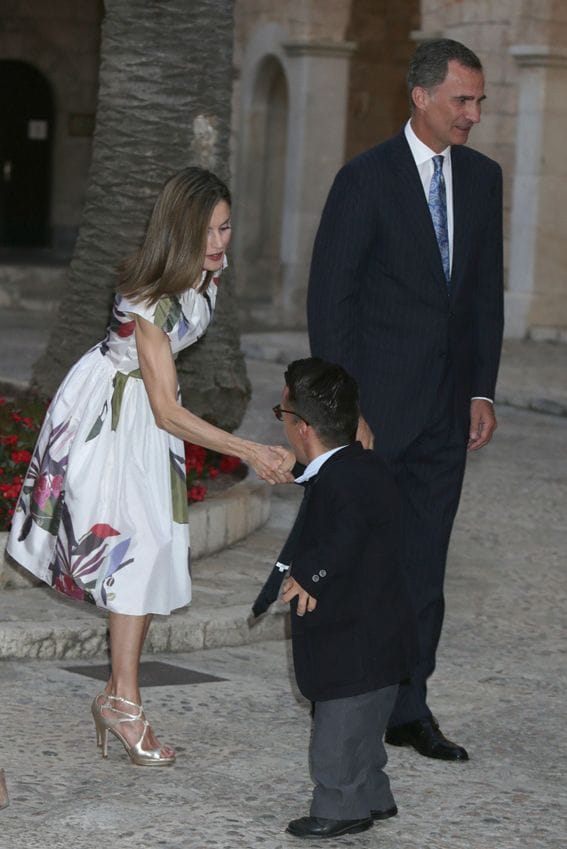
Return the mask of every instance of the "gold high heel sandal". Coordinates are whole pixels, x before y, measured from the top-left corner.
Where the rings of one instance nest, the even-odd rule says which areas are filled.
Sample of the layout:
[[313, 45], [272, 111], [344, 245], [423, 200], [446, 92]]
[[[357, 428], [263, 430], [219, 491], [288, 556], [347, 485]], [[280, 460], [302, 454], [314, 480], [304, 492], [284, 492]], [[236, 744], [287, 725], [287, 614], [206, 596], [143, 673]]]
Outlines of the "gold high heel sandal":
[[[149, 727], [149, 723], [145, 717], [142, 706], [124, 698], [100, 693], [92, 702], [91, 709], [95, 724], [97, 736], [97, 745], [102, 748], [103, 757], [107, 757], [108, 731], [110, 731], [123, 745], [132, 763], [142, 766], [166, 766], [175, 763], [175, 753], [171, 756], [165, 756], [161, 754], [163, 747], [152, 749], [144, 749], [142, 746], [144, 738]], [[143, 722], [143, 730], [137, 742], [131, 745], [116, 726], [129, 722]], [[120, 702], [135, 709], [136, 713], [132, 714], [115, 706], [110, 702]], [[118, 716], [111, 718], [103, 715], [103, 710], [112, 712]]]

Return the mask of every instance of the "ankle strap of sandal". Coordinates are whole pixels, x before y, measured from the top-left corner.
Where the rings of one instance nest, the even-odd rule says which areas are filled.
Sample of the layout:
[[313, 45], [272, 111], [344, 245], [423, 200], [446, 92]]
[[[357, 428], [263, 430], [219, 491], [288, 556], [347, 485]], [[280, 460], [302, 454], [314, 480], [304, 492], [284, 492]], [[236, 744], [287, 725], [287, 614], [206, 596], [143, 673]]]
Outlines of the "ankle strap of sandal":
[[[122, 715], [125, 718], [117, 721], [124, 721], [145, 720], [142, 705], [122, 697], [108, 694], [104, 694], [106, 702], [101, 705], [101, 707], [111, 711]], [[110, 703], [111, 701], [120, 702], [136, 709], [137, 713], [134, 715], [125, 710], [121, 710], [119, 707], [115, 707]]]

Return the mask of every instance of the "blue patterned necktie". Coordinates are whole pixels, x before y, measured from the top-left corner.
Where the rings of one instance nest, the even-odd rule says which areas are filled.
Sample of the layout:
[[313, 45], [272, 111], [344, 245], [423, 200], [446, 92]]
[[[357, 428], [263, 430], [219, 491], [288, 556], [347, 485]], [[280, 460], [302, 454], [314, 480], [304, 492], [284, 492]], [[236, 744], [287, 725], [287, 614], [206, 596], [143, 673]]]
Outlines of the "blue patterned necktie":
[[437, 155], [433, 157], [434, 171], [430, 186], [428, 203], [439, 248], [447, 286], [449, 286], [450, 282], [449, 243], [447, 217], [446, 190], [443, 172], [444, 155]]

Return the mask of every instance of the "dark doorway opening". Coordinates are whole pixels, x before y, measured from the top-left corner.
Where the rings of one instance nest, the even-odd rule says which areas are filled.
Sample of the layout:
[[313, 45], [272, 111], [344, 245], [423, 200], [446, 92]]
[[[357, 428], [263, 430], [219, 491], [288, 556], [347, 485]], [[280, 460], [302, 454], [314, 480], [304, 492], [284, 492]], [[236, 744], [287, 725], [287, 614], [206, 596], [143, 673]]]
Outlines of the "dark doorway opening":
[[29, 64], [21, 61], [3, 60], [0, 64], [0, 193], [0, 246], [10, 248], [47, 247], [50, 243], [50, 230], [49, 221], [51, 178], [51, 147], [53, 132], [53, 101], [49, 83], [42, 73]]

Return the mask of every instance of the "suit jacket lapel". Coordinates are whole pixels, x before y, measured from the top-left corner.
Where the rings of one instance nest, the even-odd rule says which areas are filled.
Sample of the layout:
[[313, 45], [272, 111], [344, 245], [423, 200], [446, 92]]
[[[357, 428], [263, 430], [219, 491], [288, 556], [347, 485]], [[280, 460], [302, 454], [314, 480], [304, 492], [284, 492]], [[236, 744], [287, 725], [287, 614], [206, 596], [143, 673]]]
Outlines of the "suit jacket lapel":
[[451, 294], [453, 298], [459, 285], [462, 281], [463, 270], [466, 266], [467, 254], [469, 243], [468, 237], [471, 222], [474, 211], [474, 180], [470, 170], [465, 167], [461, 146], [452, 146], [451, 151], [453, 195], [453, 253]]
[[438, 280], [440, 292], [446, 297], [446, 283], [440, 254], [427, 201], [416, 165], [403, 131], [394, 140], [392, 159], [392, 165], [396, 173], [395, 177], [398, 183], [400, 200], [404, 210], [404, 214], [408, 220], [408, 230], [416, 240], [416, 247]]

